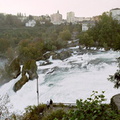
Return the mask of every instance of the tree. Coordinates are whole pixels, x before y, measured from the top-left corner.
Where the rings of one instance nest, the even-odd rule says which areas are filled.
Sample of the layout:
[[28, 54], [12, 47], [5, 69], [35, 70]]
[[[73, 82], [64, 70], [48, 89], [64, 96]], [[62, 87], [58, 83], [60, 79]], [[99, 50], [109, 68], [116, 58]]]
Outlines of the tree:
[[94, 44], [93, 37], [91, 36], [86, 32], [81, 35], [80, 36], [80, 42], [79, 40], [80, 44], [87, 46], [85, 47], [92, 47]]
[[108, 79], [110, 81], [114, 83], [114, 88], [117, 88], [117, 90], [120, 86], [120, 57], [116, 60], [118, 60], [118, 70], [113, 74], [115, 75], [110, 75]]
[[82, 99], [76, 101], [77, 108], [75, 109], [77, 110], [73, 110], [67, 113], [67, 114], [64, 118], [64, 120], [70, 120], [68, 119], [73, 120], [119, 120], [120, 115], [118, 115], [108, 106], [110, 105], [104, 104], [103, 103], [105, 100], [105, 96], [103, 95], [104, 91], [102, 91], [102, 94], [98, 94], [98, 92], [97, 91], [93, 91], [93, 93], [90, 97], [83, 101]]
[[32, 40], [31, 41], [29, 40], [22, 40], [19, 44], [19, 57], [22, 58], [20, 59], [24, 61], [25, 60], [32, 59], [36, 60], [40, 57], [41, 57], [44, 51], [44, 42], [40, 39], [36, 39]]
[[19, 17], [9, 14], [7, 15], [6, 16], [6, 24], [10, 27], [18, 27], [22, 26], [22, 23], [20, 19], [17, 18]]
[[63, 39], [64, 40], [70, 40], [71, 38], [71, 34], [69, 30], [65, 30], [59, 33], [59, 37]]
[[13, 60], [13, 59], [17, 57], [17, 51], [11, 47], [9, 47], [6, 52], [7, 57], [8, 57], [9, 62]]
[[0, 27], [4, 27], [5, 25], [5, 18], [4, 14], [0, 13]]
[[[95, 41], [93, 42], [98, 44], [93, 44], [97, 46], [95, 47], [105, 47], [106, 49], [107, 50], [111, 48], [115, 50], [119, 50], [120, 48], [120, 23], [119, 25], [118, 21], [114, 20], [111, 15], [111, 14], [109, 15], [105, 13], [104, 13], [100, 16], [100, 20], [97, 22], [95, 22], [95, 26], [94, 26], [87, 31], [79, 37], [81, 38], [79, 39], [83, 39], [84, 37], [84, 40], [86, 36], [87, 38], [85, 39], [89, 39], [88, 38], [87, 36], [92, 37], [92, 40]], [[81, 41], [85, 43], [88, 41]], [[91, 44], [91, 42], [89, 43], [87, 43], [87, 45]]]
[[29, 17], [29, 20], [33, 20], [34, 19], [32, 15], [29, 15], [28, 19]]
[[10, 45], [10, 42], [8, 40], [1, 38], [0, 39], [0, 51], [1, 53], [5, 53]]

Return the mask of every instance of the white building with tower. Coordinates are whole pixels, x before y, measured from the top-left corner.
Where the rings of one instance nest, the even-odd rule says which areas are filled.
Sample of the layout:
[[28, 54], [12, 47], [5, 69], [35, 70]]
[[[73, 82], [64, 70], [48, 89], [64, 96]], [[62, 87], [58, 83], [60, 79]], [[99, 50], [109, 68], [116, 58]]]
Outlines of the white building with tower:
[[62, 14], [58, 13], [60, 12], [58, 10], [57, 13], [52, 14], [51, 17], [51, 22], [54, 24], [58, 25], [62, 23]]

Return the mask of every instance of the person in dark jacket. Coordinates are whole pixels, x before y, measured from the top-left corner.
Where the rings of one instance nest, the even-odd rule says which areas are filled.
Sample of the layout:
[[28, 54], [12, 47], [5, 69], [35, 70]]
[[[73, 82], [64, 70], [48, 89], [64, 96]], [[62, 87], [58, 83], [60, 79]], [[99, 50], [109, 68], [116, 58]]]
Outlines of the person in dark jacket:
[[53, 102], [51, 98], [50, 100], [50, 108], [54, 107], [53, 106]]

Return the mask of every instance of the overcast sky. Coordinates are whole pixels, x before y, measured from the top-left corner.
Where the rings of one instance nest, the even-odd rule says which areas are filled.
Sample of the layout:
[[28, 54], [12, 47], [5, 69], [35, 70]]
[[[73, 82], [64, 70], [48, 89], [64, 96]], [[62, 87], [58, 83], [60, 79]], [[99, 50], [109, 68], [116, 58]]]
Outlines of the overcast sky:
[[58, 9], [61, 15], [62, 14], [64, 19], [65, 17], [66, 19], [66, 13], [72, 11], [74, 12], [76, 17], [90, 17], [98, 15], [100, 15], [104, 12], [109, 11], [111, 9], [116, 8], [120, 8], [120, 0], [0, 0], [0, 13], [15, 14], [22, 12], [20, 13], [26, 13], [26, 15], [35, 15], [39, 16], [42, 15], [46, 15], [46, 14], [50, 15], [57, 12]]

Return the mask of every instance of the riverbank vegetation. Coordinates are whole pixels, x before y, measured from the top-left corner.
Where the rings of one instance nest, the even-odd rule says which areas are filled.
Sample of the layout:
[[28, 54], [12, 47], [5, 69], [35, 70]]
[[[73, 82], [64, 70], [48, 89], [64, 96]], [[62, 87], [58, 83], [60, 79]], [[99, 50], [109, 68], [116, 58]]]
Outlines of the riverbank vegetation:
[[[63, 48], [65, 48], [67, 44], [67, 41], [71, 39], [71, 36], [74, 31], [81, 31], [81, 26], [75, 25], [69, 24], [71, 25], [57, 25], [59, 26], [53, 25], [42, 25], [37, 27], [31, 28], [26, 28], [24, 27], [20, 28], [4, 29], [0, 29], [0, 43], [3, 43], [1, 44], [0, 45], [0, 52], [1, 54], [7, 56], [7, 54], [9, 58], [11, 58], [15, 56], [17, 56], [27, 59], [35, 59], [35, 60], [41, 57], [43, 53], [44, 53], [47, 51], [57, 50]], [[34, 54], [35, 53], [37, 54]]]
[[60, 104], [62, 103], [55, 105], [57, 104], [53, 103], [52, 107], [48, 108], [45, 104], [41, 104], [37, 106], [30, 106], [25, 109], [26, 111], [22, 116], [18, 116], [14, 114], [14, 115], [11, 116], [13, 120], [28, 120], [26, 119], [33, 120], [119, 120], [120, 116], [120, 114], [117, 114], [112, 108], [110, 104], [105, 104], [104, 101], [106, 100], [104, 94], [104, 90], [100, 95], [97, 91], [93, 91], [93, 92], [89, 99], [88, 97], [86, 100], [79, 99], [81, 100], [76, 100], [76, 106], [68, 105]]
[[88, 30], [89, 31], [84, 32], [79, 35], [80, 43], [81, 44], [85, 45], [87, 47], [95, 46], [99, 48], [102, 47], [106, 49], [107, 50], [111, 49], [116, 50], [120, 50], [120, 25], [117, 20], [114, 20], [111, 15], [106, 15], [108, 14], [104, 13], [100, 16], [100, 20], [98, 22], [96, 21], [95, 25]]
[[[46, 24], [44, 25], [40, 25], [33, 28], [29, 28], [21, 26], [22, 27], [15, 27], [14, 25], [5, 27], [6, 28], [0, 28], [0, 56], [3, 57], [3, 56], [7, 58], [8, 61], [4, 69], [0, 70], [0, 74], [2, 78], [2, 81], [6, 81], [1, 83], [4, 83], [10, 80], [6, 80], [7, 79], [6, 77], [8, 72], [10, 73], [8, 70], [10, 65], [14, 59], [18, 58], [19, 59], [19, 63], [20, 65], [27, 61], [32, 60], [39, 60], [43, 59], [43, 54], [47, 52], [48, 51], [52, 51], [64, 48], [66, 48], [67, 44], [67, 41], [70, 40], [73, 32], [81, 31], [81, 27], [77, 25], [67, 24], [56, 25], [50, 24]], [[3, 80], [4, 78], [5, 80]], [[14, 68], [14, 65], [13, 66]]]

